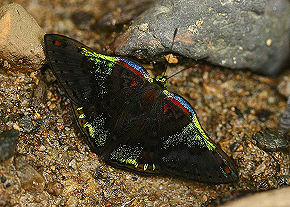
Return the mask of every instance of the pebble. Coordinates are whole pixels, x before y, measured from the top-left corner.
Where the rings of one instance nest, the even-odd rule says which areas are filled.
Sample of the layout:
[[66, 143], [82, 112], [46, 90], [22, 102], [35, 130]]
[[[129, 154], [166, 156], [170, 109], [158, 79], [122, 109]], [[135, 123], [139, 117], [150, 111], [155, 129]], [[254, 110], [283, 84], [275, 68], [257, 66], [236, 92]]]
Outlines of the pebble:
[[277, 89], [280, 94], [287, 98], [288, 97], [290, 97], [290, 73], [288, 70], [288, 73], [284, 75], [278, 84]]
[[89, 29], [90, 21], [94, 19], [93, 16], [94, 18], [93, 14], [92, 14], [88, 12], [82, 11], [77, 11], [73, 12], [73, 13], [71, 17], [72, 22], [77, 26], [82, 29]]
[[257, 110], [256, 115], [260, 121], [264, 122], [268, 120], [268, 119], [271, 114], [271, 112], [270, 111], [265, 109], [262, 109], [258, 111]]
[[34, 126], [33, 125], [31, 117], [27, 115], [26, 115], [22, 117], [19, 121], [20, 126], [23, 131], [27, 133], [30, 133], [33, 129]]
[[278, 177], [279, 185], [281, 185], [284, 186], [282, 185], [289, 186], [290, 184], [290, 175], [283, 175]]
[[39, 151], [45, 151], [46, 149], [47, 148], [43, 145], [42, 144], [39, 148]]
[[69, 162], [69, 166], [73, 168], [75, 170], [77, 170], [77, 164], [75, 159], [72, 159], [70, 163]]
[[45, 182], [43, 176], [30, 165], [27, 163], [24, 157], [20, 156], [15, 159], [15, 167], [17, 171], [16, 172], [17, 176], [20, 180], [22, 188], [28, 191], [33, 192], [41, 192], [44, 190]]
[[78, 204], [78, 199], [75, 197], [71, 196], [71, 198], [70, 196], [66, 203], [66, 206], [71, 207], [76, 207]]
[[105, 203], [105, 207], [111, 207], [112, 205], [112, 203], [108, 201]]
[[230, 146], [230, 150], [233, 152], [237, 152], [235, 151], [239, 148], [240, 144], [239, 142], [235, 142]]
[[45, 93], [47, 89], [47, 86], [45, 82], [41, 80], [39, 81], [38, 82], [38, 83], [35, 89], [34, 88], [33, 97], [33, 101], [37, 104], [43, 103], [45, 98]]
[[289, 131], [290, 127], [290, 97], [289, 95], [287, 103], [286, 108], [280, 120], [280, 126], [285, 132]]
[[266, 129], [258, 132], [253, 135], [252, 138], [257, 142], [257, 146], [261, 149], [265, 151], [275, 152], [278, 151], [287, 150], [289, 146], [288, 142], [286, 138], [286, 135], [280, 132], [276, 131], [272, 131], [268, 129]]
[[1, 183], [5, 183], [7, 179], [3, 174], [0, 179], [1, 181]]
[[63, 190], [63, 188], [64, 188], [62, 184], [55, 181], [56, 182], [52, 182], [48, 183], [46, 189], [48, 193], [54, 195], [54, 196], [58, 196], [58, 195], [62, 194]]
[[52, 110], [56, 107], [56, 104], [54, 103], [52, 103], [49, 105], [49, 109]]
[[0, 134], [0, 160], [6, 160], [10, 158], [14, 155], [16, 147], [18, 140], [17, 138], [20, 132], [14, 129], [10, 129], [12, 130], [5, 131]]
[[43, 38], [45, 33], [41, 27], [37, 23], [35, 19], [20, 5], [15, 3], [5, 5], [0, 8], [0, 52], [0, 58], [8, 63], [3, 67], [7, 69], [11, 67], [16, 68], [20, 71], [27, 72], [40, 69], [45, 62], [45, 56], [42, 44]]

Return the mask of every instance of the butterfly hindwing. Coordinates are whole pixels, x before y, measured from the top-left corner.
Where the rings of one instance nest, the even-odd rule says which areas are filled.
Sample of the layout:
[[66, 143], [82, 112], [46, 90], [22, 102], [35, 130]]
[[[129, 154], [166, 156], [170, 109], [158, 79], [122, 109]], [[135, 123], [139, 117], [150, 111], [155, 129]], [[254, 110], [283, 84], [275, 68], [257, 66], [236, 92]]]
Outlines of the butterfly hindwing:
[[[199, 182], [216, 183], [228, 183], [236, 181], [238, 177], [237, 171], [232, 161], [209, 137], [199, 123], [197, 116], [193, 109], [187, 101], [178, 95], [173, 93], [167, 95], [172, 101], [172, 107], [182, 108], [185, 114], [188, 114], [191, 119], [186, 126], [178, 130], [173, 134], [162, 139], [163, 144], [160, 156], [162, 165], [165, 171], [169, 174], [190, 178]], [[183, 107], [179, 106], [180, 103]]]

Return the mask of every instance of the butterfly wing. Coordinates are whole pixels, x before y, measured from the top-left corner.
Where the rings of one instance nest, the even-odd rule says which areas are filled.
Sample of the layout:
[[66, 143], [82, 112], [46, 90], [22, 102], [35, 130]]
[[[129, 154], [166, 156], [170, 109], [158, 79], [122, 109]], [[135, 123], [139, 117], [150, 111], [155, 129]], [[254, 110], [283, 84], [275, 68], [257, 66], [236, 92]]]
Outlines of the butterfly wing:
[[[113, 57], [98, 54], [89, 48], [74, 40], [63, 35], [45, 35], [46, 54], [54, 73], [73, 104], [73, 108], [78, 124], [85, 135], [91, 148], [101, 156], [105, 161], [114, 166], [146, 174], [164, 173], [177, 175], [204, 182], [221, 183], [231, 182], [236, 179], [236, 171], [227, 155], [208, 138], [197, 121], [192, 117], [196, 116], [191, 106], [180, 96], [162, 90], [152, 83], [152, 79], [144, 68], [138, 64], [125, 58]], [[184, 132], [188, 127], [193, 129]], [[228, 175], [232, 173], [232, 178]]]
[[[90, 147], [101, 156], [106, 162], [117, 167], [129, 169], [146, 174], [159, 173], [157, 164], [154, 164], [155, 154], [145, 151], [153, 147], [146, 147], [146, 142], [138, 142], [138, 137], [141, 132], [145, 134], [144, 130], [139, 131], [134, 128], [139, 124], [138, 120], [144, 118], [143, 111], [148, 107], [141, 103], [138, 98], [146, 89], [150, 84], [146, 79], [151, 78], [144, 68], [130, 60], [98, 54], [89, 48], [74, 40], [60, 35], [49, 34], [45, 36], [46, 54], [51, 67], [59, 82], [67, 94], [73, 105], [73, 110], [78, 124], [82, 131], [86, 136]], [[155, 146], [155, 142], [151, 144]]]
[[176, 131], [176, 133], [163, 137], [161, 154], [160, 155], [163, 168], [167, 173], [192, 179], [200, 182], [213, 183], [228, 183], [238, 181], [238, 174], [235, 166], [231, 159], [224, 153], [222, 149], [215, 144], [208, 136], [200, 125], [196, 114], [190, 104], [183, 98], [176, 94], [166, 91], [167, 98], [171, 100], [171, 107], [177, 110], [183, 109], [184, 114], [188, 115], [191, 119], [186, 126]]

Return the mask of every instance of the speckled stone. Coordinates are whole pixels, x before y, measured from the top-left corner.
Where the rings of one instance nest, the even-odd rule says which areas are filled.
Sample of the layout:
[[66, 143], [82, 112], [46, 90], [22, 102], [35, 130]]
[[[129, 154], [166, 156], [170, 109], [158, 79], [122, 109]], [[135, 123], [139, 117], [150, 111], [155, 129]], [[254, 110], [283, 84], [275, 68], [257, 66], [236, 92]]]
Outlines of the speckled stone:
[[17, 138], [19, 134], [19, 131], [12, 129], [11, 130], [5, 131], [0, 134], [0, 160], [5, 160], [10, 158], [14, 155], [16, 147], [17, 142], [18, 140]]
[[23, 116], [20, 120], [19, 118], [19, 123], [22, 130], [23, 131], [27, 133], [31, 132], [32, 131], [34, 126], [33, 125], [32, 120], [30, 116], [26, 115], [27, 116]]
[[269, 129], [264, 129], [266, 130], [262, 130], [257, 133], [254, 134], [252, 138], [257, 142], [257, 146], [262, 149], [266, 151], [271, 151], [273, 152], [283, 150], [287, 150], [289, 146], [289, 144], [285, 134], [280, 132], [268, 130]]

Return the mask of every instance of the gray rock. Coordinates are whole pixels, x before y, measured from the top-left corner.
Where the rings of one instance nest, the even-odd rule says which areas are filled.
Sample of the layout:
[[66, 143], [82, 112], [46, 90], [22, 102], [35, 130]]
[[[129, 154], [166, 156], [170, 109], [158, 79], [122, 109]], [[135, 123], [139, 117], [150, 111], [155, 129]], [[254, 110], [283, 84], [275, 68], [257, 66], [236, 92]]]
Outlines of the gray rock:
[[265, 130], [261, 130], [261, 131], [255, 134], [254, 134], [252, 138], [257, 142], [257, 146], [261, 149], [265, 151], [274, 152], [283, 150], [287, 150], [289, 146], [288, 141], [285, 134], [280, 132], [279, 132], [266, 129]]
[[[124, 34], [117, 38], [114, 44], [115, 52], [120, 55], [129, 55], [152, 59], [157, 55], [167, 52], [173, 52], [194, 59], [205, 59], [211, 63], [235, 69], [241, 69], [248, 68], [252, 70], [266, 74], [273, 74], [277, 73], [289, 55], [289, 28], [290, 10], [289, 1], [285, 0], [222, 1], [210, 0], [200, 1], [196, 0], [159, 0], [153, 7], [138, 17], [134, 23]], [[173, 46], [171, 51], [173, 36], [176, 27], [178, 29]]]
[[19, 134], [20, 133], [16, 130], [12, 129], [12, 130], [5, 131], [0, 134], [0, 160], [6, 160], [13, 156], [16, 148], [17, 142], [18, 141], [17, 138]]

